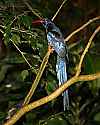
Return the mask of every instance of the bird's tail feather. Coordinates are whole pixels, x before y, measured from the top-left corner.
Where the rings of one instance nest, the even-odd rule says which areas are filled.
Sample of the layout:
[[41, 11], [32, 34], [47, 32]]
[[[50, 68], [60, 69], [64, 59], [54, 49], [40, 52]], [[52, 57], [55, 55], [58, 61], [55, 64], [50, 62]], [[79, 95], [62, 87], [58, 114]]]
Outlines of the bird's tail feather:
[[65, 112], [66, 109], [66, 107], [68, 111], [69, 109], [69, 101], [68, 90], [67, 90], [63, 92], [63, 107]]
[[[57, 75], [59, 82], [59, 86], [63, 84], [63, 83], [67, 81], [67, 75], [66, 64], [65, 60], [59, 60], [59, 61], [56, 66]], [[68, 90], [65, 90], [62, 95], [63, 97], [63, 101], [64, 111], [67, 109], [65, 108], [69, 109], [69, 103]]]

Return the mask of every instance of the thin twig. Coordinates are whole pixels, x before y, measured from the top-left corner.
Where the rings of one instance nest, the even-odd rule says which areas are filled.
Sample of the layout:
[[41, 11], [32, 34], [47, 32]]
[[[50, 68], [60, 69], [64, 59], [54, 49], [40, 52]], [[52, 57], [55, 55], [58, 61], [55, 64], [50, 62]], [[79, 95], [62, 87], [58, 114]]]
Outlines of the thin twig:
[[50, 57], [50, 52], [48, 51], [43, 60], [41, 64], [40, 68], [36, 77], [29, 92], [26, 97], [24, 101], [23, 106], [28, 104], [37, 86], [39, 82], [45, 68], [47, 63], [48, 63], [49, 55]]
[[85, 56], [88, 51], [89, 48], [91, 44], [93, 39], [95, 36], [100, 30], [100, 26], [98, 27], [97, 28], [94, 32], [90, 38], [88, 43], [80, 59], [80, 61], [77, 69], [76, 76], [78, 76], [79, 75], [81, 71], [81, 67], [83, 60]]
[[65, 38], [64, 41], [66, 42], [73, 36], [77, 33], [82, 30], [87, 26], [93, 22], [99, 19], [100, 19], [100, 16], [99, 16], [97, 17], [96, 17], [92, 19], [91, 19], [83, 25], [77, 29]]
[[13, 44], [20, 53], [21, 54], [23, 58], [31, 69], [33, 70], [34, 69], [31, 65], [26, 58], [23, 53], [14, 42], [14, 41], [10, 39], [11, 40]]
[[57, 11], [54, 15], [51, 20], [53, 21], [56, 17], [65, 3], [67, 0], [64, 0], [60, 6]]
[[34, 33], [32, 32], [30, 32], [26, 30], [19, 29], [15, 28], [11, 28], [12, 32], [16, 31], [14, 32], [18, 31], [22, 33], [25, 33], [32, 36], [36, 36], [32, 34]]
[[4, 31], [0, 29], [0, 32], [3, 33], [4, 33]]
[[27, 105], [22, 108], [14, 115], [13, 114], [13, 118], [12, 116], [11, 119], [7, 121], [4, 125], [13, 125], [17, 121], [26, 113], [32, 110], [32, 109], [36, 109], [35, 108], [40, 106], [50, 101], [51, 101], [57, 97], [66, 89], [73, 84], [79, 81], [87, 81], [94, 80], [100, 78], [100, 71], [99, 73], [88, 75], [82, 75], [77, 77], [75, 76], [70, 79], [61, 86], [55, 91], [51, 94], [50, 95], [40, 99]]
[[25, 4], [26, 4], [29, 9], [30, 11], [31, 9], [31, 12], [39, 18], [41, 19], [42, 17], [32, 9], [32, 8], [27, 2], [23, 0]]
[[[12, 33], [13, 32], [17, 32], [17, 31], [28, 34], [29, 35], [34, 36], [33, 32], [26, 30], [19, 29], [15, 28], [11, 28]], [[1, 28], [6, 29], [8, 27], [1, 25], [0, 26]]]
[[0, 26], [1, 28], [5, 28], [5, 26], [1, 25]]
[[25, 12], [18, 15], [14, 17], [13, 21], [11, 21], [11, 24], [9, 25], [11, 25], [20, 17], [24, 15], [26, 15], [24, 14], [29, 12], [30, 11], [25, 11]]

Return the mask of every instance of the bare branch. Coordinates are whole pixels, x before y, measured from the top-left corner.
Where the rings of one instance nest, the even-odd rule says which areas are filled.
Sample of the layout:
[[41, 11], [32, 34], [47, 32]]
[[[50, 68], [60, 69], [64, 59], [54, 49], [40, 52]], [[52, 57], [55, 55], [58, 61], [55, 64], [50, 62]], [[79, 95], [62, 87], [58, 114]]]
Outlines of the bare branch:
[[26, 97], [24, 101], [23, 105], [27, 105], [29, 102], [38, 84], [42, 75], [45, 68], [48, 62], [48, 60], [50, 55], [50, 51], [48, 51], [43, 60], [41, 64], [40, 68], [36, 77], [29, 92]]
[[[33, 34], [33, 32], [26, 30], [24, 30], [16, 28], [11, 28], [12, 33], [13, 32], [18, 32], [16, 31], [23, 33], [25, 33], [32, 36], [36, 36]], [[0, 26], [1, 28], [6, 29], [8, 27], [1, 25]], [[2, 32], [4, 33], [3, 30]]]
[[88, 43], [80, 59], [80, 61], [77, 69], [76, 76], [78, 76], [80, 74], [81, 70], [82, 63], [85, 56], [88, 51], [89, 48], [91, 44], [93, 39], [95, 36], [100, 30], [100, 25], [94, 32], [90, 38]]
[[26, 30], [19, 29], [15, 28], [11, 28], [11, 31], [14, 32], [18, 32], [25, 33], [32, 36], [36, 36], [33, 34], [33, 32]]
[[23, 0], [25, 4], [26, 4], [29, 9], [30, 11], [31, 9], [31, 12], [39, 18], [41, 19], [42, 17], [34, 10], [32, 8], [27, 2]]
[[30, 105], [27, 105], [22, 108], [8, 121], [3, 125], [13, 125], [17, 121], [26, 113], [37, 107], [38, 107], [54, 99], [60, 95], [63, 91], [73, 84], [79, 81], [87, 81], [94, 80], [100, 78], [100, 71], [99, 73], [88, 75], [82, 75], [77, 77], [77, 76], [72, 77], [71, 79], [66, 82], [55, 91], [51, 94], [50, 95], [40, 99], [34, 102], [29, 104]]
[[85, 28], [87, 26], [93, 22], [100, 19], [100, 16], [99, 16], [97, 17], [96, 17], [92, 19], [91, 19], [86, 23], [74, 31], [63, 40], [66, 42], [74, 35]]
[[11, 40], [13, 44], [20, 53], [21, 54], [23, 58], [31, 69], [34, 69], [31, 65], [26, 58], [23, 53], [14, 42], [15, 41], [13, 41], [10, 39]]
[[60, 6], [57, 11], [54, 15], [51, 20], [53, 21], [56, 17], [65, 3], [67, 0], [64, 0]]

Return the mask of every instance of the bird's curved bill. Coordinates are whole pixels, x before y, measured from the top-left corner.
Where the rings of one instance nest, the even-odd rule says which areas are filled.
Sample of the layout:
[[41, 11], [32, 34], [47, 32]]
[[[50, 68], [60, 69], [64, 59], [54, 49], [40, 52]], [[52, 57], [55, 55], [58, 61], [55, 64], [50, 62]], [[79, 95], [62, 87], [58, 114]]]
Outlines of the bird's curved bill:
[[40, 25], [44, 23], [44, 19], [40, 19], [38, 20], [33, 20], [32, 23], [34, 25]]

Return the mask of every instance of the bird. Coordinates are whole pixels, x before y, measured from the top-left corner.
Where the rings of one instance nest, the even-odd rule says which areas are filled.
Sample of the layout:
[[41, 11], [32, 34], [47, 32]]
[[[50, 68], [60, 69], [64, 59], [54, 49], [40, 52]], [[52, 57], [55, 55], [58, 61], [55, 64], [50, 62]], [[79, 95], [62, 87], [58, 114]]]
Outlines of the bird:
[[[60, 86], [65, 83], [68, 79], [67, 69], [69, 68], [67, 67], [68, 61], [68, 52], [67, 47], [64, 41], [64, 39], [62, 33], [58, 27], [56, 26], [54, 22], [49, 19], [45, 18], [46, 19], [41, 19], [33, 21], [33, 24], [38, 23], [38, 24], [42, 24], [46, 30], [47, 38], [48, 42], [48, 46], [54, 51], [58, 54], [57, 55], [56, 68], [57, 78], [59, 82], [59, 86]], [[68, 89], [66, 90], [62, 93], [63, 99], [63, 106], [64, 112], [66, 109], [69, 110], [69, 100]]]

